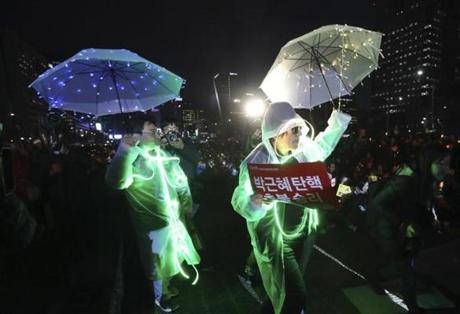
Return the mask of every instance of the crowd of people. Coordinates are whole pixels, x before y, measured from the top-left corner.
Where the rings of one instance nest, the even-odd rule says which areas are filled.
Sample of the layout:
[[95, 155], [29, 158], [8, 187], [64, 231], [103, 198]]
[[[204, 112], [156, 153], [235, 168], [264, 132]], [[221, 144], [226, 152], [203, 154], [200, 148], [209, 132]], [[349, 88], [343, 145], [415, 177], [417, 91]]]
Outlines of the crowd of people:
[[332, 156], [328, 161], [328, 168], [338, 182], [353, 186], [356, 192], [363, 194], [372, 186], [377, 186], [396, 173], [397, 169], [403, 165], [410, 167], [417, 177], [417, 196], [419, 203], [433, 220], [433, 226], [437, 232], [444, 232], [450, 221], [458, 215], [454, 205], [458, 203], [459, 190], [458, 161], [460, 146], [455, 136], [447, 136], [437, 133], [421, 134], [400, 134], [396, 133], [389, 135], [382, 134], [375, 137], [367, 136], [363, 132], [343, 139]]
[[[129, 184], [123, 185], [126, 179], [104, 180], [108, 166], [115, 167], [119, 146], [105, 140], [99, 143], [70, 142], [60, 135], [54, 141], [42, 136], [28, 141], [19, 141], [5, 146], [3, 151], [11, 155], [9, 167], [13, 175], [14, 189], [3, 195], [0, 216], [1, 255], [0, 272], [7, 282], [19, 282], [16, 276], [22, 276], [24, 282], [32, 273], [37, 281], [44, 280], [43, 276], [51, 276], [58, 281], [64, 276], [72, 276], [75, 283], [79, 282], [78, 273], [69, 270], [83, 261], [84, 257], [94, 253], [93, 234], [99, 234], [98, 241], [120, 239], [113, 226], [123, 229], [125, 207], [130, 207], [121, 193], [114, 192], [109, 186], [129, 190]], [[439, 233], [449, 233], [452, 225], [458, 222], [459, 217], [457, 205], [460, 195], [460, 144], [456, 136], [437, 133], [402, 134], [394, 131], [390, 134], [372, 134], [361, 130], [337, 136], [337, 148], [324, 160], [336, 185], [348, 185], [353, 193], [342, 199], [342, 210], [322, 213], [318, 231], [336, 223], [343, 223], [354, 232], [364, 230], [370, 234], [386, 257], [386, 264], [404, 261], [396, 266], [397, 272], [402, 279], [407, 303], [414, 308], [414, 274], [410, 264], [419, 249], [426, 227]], [[239, 164], [264, 139], [260, 129], [244, 138], [237, 136], [213, 136], [204, 141], [183, 136], [176, 126], [167, 125], [159, 135], [158, 144], [169, 158], [180, 157], [175, 179], [184, 172], [189, 182], [176, 191], [180, 202], [178, 217], [185, 215], [192, 217], [199, 205], [206, 202], [206, 185], [216, 177], [229, 178], [234, 188], [245, 171]], [[276, 289], [277, 284], [263, 277], [271, 302], [264, 305], [266, 312], [272, 305], [276, 312], [291, 311], [284, 305], [284, 297], [295, 311], [301, 310], [305, 287], [300, 283], [295, 263], [296, 248], [305, 244], [285, 239], [281, 253], [290, 261], [285, 291]], [[178, 268], [166, 271], [167, 275], [154, 273], [172, 261], [161, 262], [161, 257], [156, 269], [146, 268], [151, 276], [152, 284], [157, 304], [163, 310], [175, 310], [174, 306], [161, 300], [168, 300], [177, 293], [160, 282], [182, 271]], [[158, 237], [165, 246], [165, 234], [156, 232], [164, 227], [159, 225], [140, 230], [139, 222], [150, 214], [139, 214], [139, 208], [130, 212], [131, 218], [136, 222], [136, 213], [144, 217], [138, 221], [134, 234], [145, 236], [136, 245], [145, 253], [151, 250], [161, 256], [164, 252], [161, 246], [153, 249], [152, 244]], [[194, 229], [192, 218], [186, 224], [178, 223], [177, 228], [184, 228], [190, 255], [178, 257], [179, 264], [184, 260], [191, 265], [197, 264], [199, 259], [195, 251], [200, 249], [199, 241], [189, 229]], [[256, 248], [255, 260], [251, 259], [252, 275], [256, 259], [263, 275], [278, 273], [265, 261], [263, 248]], [[117, 263], [107, 269], [102, 264], [110, 258], [115, 260], [118, 247], [107, 248], [107, 256], [99, 262], [108, 279], [120, 271]], [[233, 198], [234, 209], [250, 222], [254, 221], [250, 211], [241, 206], [246, 191]], [[385, 266], [381, 264], [372, 266], [367, 274], [377, 291], [379, 278], [376, 270]], [[24, 293], [23, 285], [7, 290], [9, 294]], [[255, 236], [258, 226], [253, 224], [249, 231], [251, 237]], [[263, 200], [255, 198], [252, 202], [263, 208]], [[112, 220], [112, 228], [104, 227], [107, 219]], [[165, 213], [155, 213], [156, 219]], [[138, 203], [140, 195], [132, 198]], [[153, 126], [149, 132], [157, 134]]]

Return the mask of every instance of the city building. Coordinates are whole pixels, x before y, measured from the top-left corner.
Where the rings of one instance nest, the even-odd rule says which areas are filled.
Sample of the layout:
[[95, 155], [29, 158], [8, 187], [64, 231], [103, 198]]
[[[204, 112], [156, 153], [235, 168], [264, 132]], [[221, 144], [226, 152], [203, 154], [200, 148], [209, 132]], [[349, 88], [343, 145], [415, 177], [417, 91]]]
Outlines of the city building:
[[3, 29], [0, 33], [0, 120], [3, 124], [5, 131], [5, 137], [10, 140], [13, 139], [28, 138], [32, 136], [38, 136], [41, 132], [40, 125], [42, 125], [47, 111], [48, 105], [36, 95], [35, 91], [27, 86], [33, 81], [50, 66], [49, 61], [32, 47], [18, 37], [12, 32]]
[[186, 130], [192, 131], [198, 128], [203, 128], [205, 118], [206, 119], [204, 110], [200, 108], [196, 108], [192, 103], [184, 102], [181, 106], [181, 115], [182, 121], [181, 119], [183, 129]]
[[441, 127], [450, 121], [442, 121], [449, 109], [456, 110], [460, 85], [458, 64], [460, 59], [460, 53], [457, 47], [460, 37], [460, 32], [458, 14], [458, 4], [451, 0], [395, 0], [374, 2], [381, 26], [380, 32], [384, 33], [381, 49], [384, 57], [380, 58], [379, 67], [373, 74], [371, 97], [373, 116], [378, 118], [389, 129], [396, 125], [403, 126], [408, 129], [433, 128]]

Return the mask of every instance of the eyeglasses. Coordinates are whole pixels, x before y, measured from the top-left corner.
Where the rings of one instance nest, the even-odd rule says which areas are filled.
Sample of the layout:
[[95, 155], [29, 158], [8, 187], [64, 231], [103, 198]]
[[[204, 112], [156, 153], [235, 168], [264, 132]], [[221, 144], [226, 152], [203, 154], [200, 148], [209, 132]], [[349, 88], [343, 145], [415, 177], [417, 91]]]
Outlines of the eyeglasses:
[[155, 129], [153, 130], [146, 130], [142, 131], [142, 134], [144, 135], [148, 135], [155, 136], [153, 135], [161, 136], [161, 130], [157, 129], [155, 131]]
[[289, 133], [296, 135], [300, 135], [301, 133], [301, 127], [297, 126], [298, 127], [294, 127], [285, 132], [281, 133], [280, 136], [283, 136]]
[[291, 129], [290, 130], [291, 133], [296, 135], [300, 135], [301, 131], [301, 127], [299, 126], [297, 127], [295, 127]]

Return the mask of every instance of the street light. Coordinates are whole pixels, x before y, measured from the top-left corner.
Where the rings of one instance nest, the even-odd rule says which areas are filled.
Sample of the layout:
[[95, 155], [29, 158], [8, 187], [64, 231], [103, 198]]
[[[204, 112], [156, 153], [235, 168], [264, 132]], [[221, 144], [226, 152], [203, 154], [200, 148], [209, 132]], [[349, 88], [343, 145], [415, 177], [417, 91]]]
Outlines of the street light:
[[247, 102], [244, 109], [246, 116], [253, 118], [257, 118], [263, 115], [266, 106], [264, 101], [261, 99], [252, 99]]
[[228, 95], [228, 99], [230, 104], [232, 100], [231, 93], [231, 76], [238, 76], [238, 73], [230, 72], [229, 71], [227, 78]]
[[[221, 75], [220, 71], [219, 73], [216, 73], [213, 77], [213, 84], [215, 95], [219, 113], [219, 117], [221, 121], [222, 118], [222, 112], [220, 103], [220, 99], [216, 84], [216, 79]], [[227, 80], [228, 96], [228, 100], [230, 104], [232, 102], [231, 91], [231, 76], [238, 76], [238, 73], [232, 72], [228, 72], [227, 75]]]
[[219, 97], [216, 85], [216, 80], [220, 75], [220, 73], [218, 73], [214, 75], [213, 80], [213, 84], [216, 100], [218, 108], [219, 118], [221, 121], [222, 115], [220, 103]]

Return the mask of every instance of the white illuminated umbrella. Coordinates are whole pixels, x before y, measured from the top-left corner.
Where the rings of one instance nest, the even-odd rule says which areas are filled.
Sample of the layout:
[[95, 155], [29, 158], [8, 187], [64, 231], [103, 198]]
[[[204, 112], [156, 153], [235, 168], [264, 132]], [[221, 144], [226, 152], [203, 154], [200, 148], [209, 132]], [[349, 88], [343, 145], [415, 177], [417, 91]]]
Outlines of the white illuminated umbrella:
[[286, 101], [296, 108], [312, 108], [341, 96], [348, 95], [366, 77], [377, 68], [382, 34], [361, 28], [344, 25], [331, 25], [322, 27], [302, 36], [292, 40], [282, 47], [274, 63], [260, 86], [265, 93], [272, 102]]

